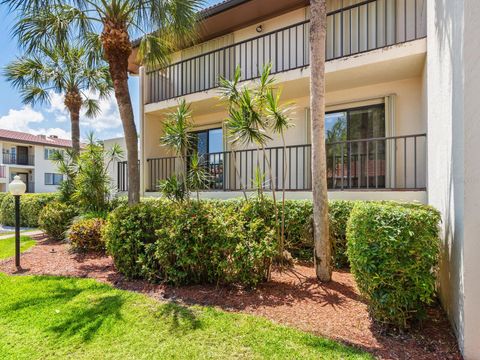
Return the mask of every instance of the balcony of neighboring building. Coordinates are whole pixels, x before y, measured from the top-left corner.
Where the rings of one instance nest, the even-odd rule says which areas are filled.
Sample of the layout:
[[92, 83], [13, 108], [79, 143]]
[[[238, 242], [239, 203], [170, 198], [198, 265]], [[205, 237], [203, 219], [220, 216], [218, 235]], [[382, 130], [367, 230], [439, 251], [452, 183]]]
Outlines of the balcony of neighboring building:
[[[304, 78], [302, 86], [308, 86], [309, 68], [309, 20], [303, 20], [292, 23], [292, 19], [301, 18], [303, 13], [298, 9], [295, 13], [283, 15], [270, 25], [258, 28], [260, 35], [247, 38], [220, 48], [175, 62], [163, 69], [150, 69], [145, 72], [143, 93], [145, 112], [150, 113], [175, 106], [178, 97], [185, 97], [188, 102], [211, 100], [218, 95], [215, 89], [220, 77], [231, 79], [237, 67], [241, 69], [241, 81], [253, 80], [259, 77], [265, 64], [270, 64], [280, 83]], [[426, 51], [426, 0], [371, 0], [361, 2], [329, 12], [327, 19], [327, 39], [326, 60], [327, 84], [338, 83], [342, 81], [359, 81], [364, 73], [376, 71], [378, 76], [395, 77], [399, 74], [418, 73], [418, 66], [422, 61]], [[275, 28], [274, 30], [262, 32], [266, 28]], [[278, 26], [287, 22], [288, 26]], [[246, 37], [242, 33], [238, 38]]]

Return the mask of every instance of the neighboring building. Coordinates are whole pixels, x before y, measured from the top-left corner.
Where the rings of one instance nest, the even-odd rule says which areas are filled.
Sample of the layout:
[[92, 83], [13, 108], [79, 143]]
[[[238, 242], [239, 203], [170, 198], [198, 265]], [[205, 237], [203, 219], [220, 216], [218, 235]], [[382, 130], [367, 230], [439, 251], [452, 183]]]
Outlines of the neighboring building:
[[27, 193], [35, 193], [52, 192], [57, 191], [59, 183], [63, 180], [63, 176], [59, 173], [56, 166], [49, 158], [54, 150], [63, 150], [71, 147], [71, 141], [62, 139], [55, 136], [36, 135], [20, 132], [0, 129], [0, 192], [4, 192], [8, 191], [8, 185], [15, 175], [19, 175], [22, 180], [27, 186]]
[[[118, 162], [114, 161], [106, 161], [107, 170], [111, 180], [111, 186], [119, 192], [125, 192], [127, 188], [128, 178], [127, 180], [126, 165], [126, 161], [122, 161]], [[126, 159], [127, 151], [124, 137], [114, 138], [102, 140], [104, 148], [106, 151], [110, 150], [113, 146], [118, 145], [122, 150], [124, 154], [124, 159]]]
[[[329, 197], [349, 199], [391, 199], [414, 200], [435, 205], [443, 214], [443, 240], [440, 293], [466, 359], [480, 359], [480, 280], [480, 220], [480, 169], [476, 155], [480, 134], [480, 113], [477, 100], [480, 93], [480, 36], [480, 2], [473, 0], [328, 0], [326, 84], [326, 117]], [[241, 68], [243, 81], [257, 79], [264, 64], [270, 63], [285, 101], [293, 101], [297, 108], [294, 118], [295, 126], [287, 132], [288, 149], [284, 154], [278, 136], [269, 145], [267, 155], [273, 168], [275, 187], [282, 189], [283, 158], [287, 159], [286, 190], [289, 197], [306, 198], [311, 196], [309, 94], [309, 9], [307, 0], [228, 0], [203, 11], [199, 44], [172, 54], [173, 63], [164, 69], [140, 69], [130, 57], [129, 70], [140, 75], [141, 173], [143, 194], [156, 194], [158, 181], [172, 175], [179, 167], [178, 160], [160, 144], [165, 116], [177, 106], [179, 99], [185, 99], [192, 107], [196, 138], [194, 149], [201, 154], [213, 178], [209, 191], [203, 192], [204, 197], [238, 197], [240, 188], [253, 189], [252, 179], [261, 155], [256, 148], [233, 148], [226, 139], [224, 126], [225, 106], [219, 104], [216, 86], [219, 76], [231, 77], [237, 65]], [[118, 173], [125, 177], [126, 166], [123, 162]]]

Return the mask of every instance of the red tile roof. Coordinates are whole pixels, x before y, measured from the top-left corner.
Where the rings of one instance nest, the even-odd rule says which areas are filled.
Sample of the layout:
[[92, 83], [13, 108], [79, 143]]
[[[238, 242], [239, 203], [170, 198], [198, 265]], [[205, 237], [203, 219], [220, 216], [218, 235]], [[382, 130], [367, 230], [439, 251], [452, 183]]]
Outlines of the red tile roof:
[[56, 147], [72, 147], [72, 143], [71, 140], [61, 139], [54, 137], [50, 136], [36, 135], [31, 134], [22, 132], [0, 129], [0, 140], [7, 141], [11, 141], [32, 144], [44, 145]]

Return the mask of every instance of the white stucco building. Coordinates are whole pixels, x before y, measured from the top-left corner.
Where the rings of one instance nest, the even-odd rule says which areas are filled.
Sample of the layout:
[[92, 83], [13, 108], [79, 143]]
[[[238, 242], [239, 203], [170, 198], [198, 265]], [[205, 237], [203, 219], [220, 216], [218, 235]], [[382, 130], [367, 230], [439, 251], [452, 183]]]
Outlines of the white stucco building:
[[[480, 90], [480, 0], [328, 0], [326, 84], [326, 125], [329, 197], [333, 199], [383, 199], [414, 200], [431, 204], [442, 212], [442, 256], [439, 286], [442, 301], [466, 359], [480, 359], [480, 250], [480, 174], [476, 146], [480, 141], [480, 126], [478, 101]], [[213, 179], [203, 197], [226, 197], [240, 196], [240, 190], [254, 190], [253, 179], [256, 167], [265, 170], [263, 156], [254, 146], [234, 147], [227, 139], [225, 126], [226, 106], [219, 103], [217, 85], [219, 76], [231, 78], [236, 67], [241, 67], [243, 84], [248, 84], [258, 78], [263, 66], [269, 62], [282, 92], [282, 100], [295, 103], [296, 108], [292, 115], [294, 126], [286, 134], [288, 149], [284, 151], [279, 137], [274, 135], [265, 153], [273, 169], [272, 185], [279, 189], [285, 187], [289, 198], [307, 198], [311, 196], [309, 94], [309, 0], [228, 0], [203, 11], [198, 44], [173, 54], [171, 65], [163, 69], [147, 69], [135, 63], [135, 51], [129, 62], [129, 71], [140, 76], [140, 142], [141, 186], [143, 195], [158, 195], [158, 181], [173, 175], [179, 168], [178, 159], [160, 144], [165, 117], [184, 99], [190, 104], [195, 128], [195, 140], [192, 150], [200, 154]], [[125, 163], [120, 163], [116, 171], [123, 184], [128, 176]], [[286, 178], [282, 178], [284, 159], [287, 159]]]
[[58, 172], [57, 167], [49, 158], [54, 150], [63, 150], [71, 147], [71, 140], [60, 139], [55, 136], [34, 135], [21, 132], [0, 129], [0, 192], [8, 191], [8, 183], [12, 180], [15, 175], [19, 175], [23, 181], [27, 184], [27, 192], [34, 193], [55, 192], [64, 177]]

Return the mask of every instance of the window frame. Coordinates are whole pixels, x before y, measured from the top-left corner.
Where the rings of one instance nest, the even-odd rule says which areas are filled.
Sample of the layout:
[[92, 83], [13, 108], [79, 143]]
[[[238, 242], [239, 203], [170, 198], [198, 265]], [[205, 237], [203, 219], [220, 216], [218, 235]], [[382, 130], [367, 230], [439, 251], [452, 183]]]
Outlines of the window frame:
[[[63, 180], [63, 175], [59, 173], [44, 173], [44, 184], [50, 186], [59, 186]], [[51, 182], [47, 181], [47, 176], [50, 175], [51, 175]], [[58, 183], [54, 180], [56, 180], [56, 177], [61, 179], [58, 182]]]

